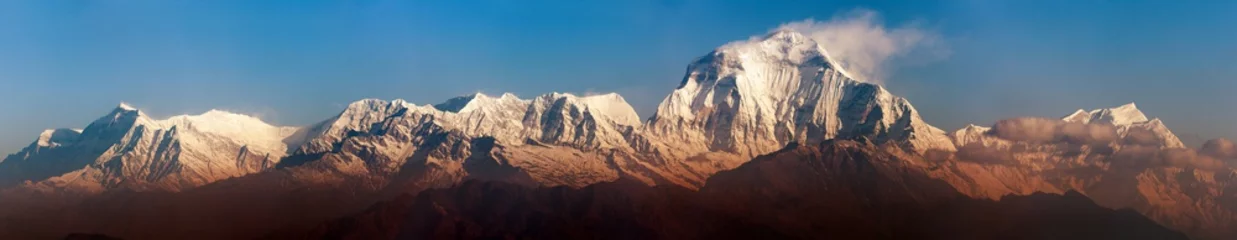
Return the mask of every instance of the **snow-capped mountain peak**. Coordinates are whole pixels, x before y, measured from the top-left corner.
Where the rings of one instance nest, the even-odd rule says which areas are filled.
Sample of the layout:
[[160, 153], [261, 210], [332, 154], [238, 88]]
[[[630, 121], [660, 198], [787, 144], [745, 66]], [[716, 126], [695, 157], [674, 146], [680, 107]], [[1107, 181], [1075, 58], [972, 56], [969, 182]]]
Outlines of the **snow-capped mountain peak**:
[[110, 132], [119, 133], [129, 131], [133, 126], [152, 121], [139, 110], [124, 103], [121, 103], [109, 113], [97, 119], [85, 128], [83, 132], [90, 133]]
[[568, 99], [570, 101], [576, 101], [587, 108], [592, 114], [602, 116], [607, 119], [614, 121], [616, 123], [628, 126], [640, 126], [641, 120], [637, 113], [631, 105], [627, 103], [623, 97], [616, 93], [598, 94], [580, 97], [569, 93], [553, 93], [549, 96], [556, 98]]
[[799, 32], [789, 28], [777, 28], [765, 35], [761, 38], [765, 41], [771, 41], [794, 42], [799, 42], [811, 40]]
[[755, 38], [744, 41], [731, 42], [714, 50], [715, 56], [724, 59], [723, 64], [731, 63], [746, 66], [750, 64], [779, 64], [800, 65], [810, 61], [828, 61], [828, 58], [821, 47], [814, 41], [798, 32], [787, 29], [781, 29], [773, 32], [761, 38]]
[[[202, 114], [196, 115], [184, 115], [176, 116], [163, 120], [154, 121], [149, 124], [152, 128], [165, 129], [179, 128], [183, 132], [190, 132], [208, 134], [215, 139], [209, 141], [218, 141], [222, 139], [235, 142], [252, 150], [265, 153], [274, 153], [287, 152], [288, 146], [282, 141], [297, 131], [298, 127], [280, 127], [269, 124], [255, 117], [213, 109]], [[194, 139], [182, 139], [182, 143], [191, 140], [204, 140], [200, 138]]]
[[[656, 134], [680, 139], [675, 142], [701, 142], [706, 144], [694, 148], [702, 152], [727, 151], [749, 156], [771, 152], [792, 141], [813, 142], [836, 138], [870, 138], [877, 142], [893, 142], [918, 151], [933, 149], [953, 150], [953, 145], [942, 131], [924, 123], [907, 100], [892, 95], [881, 86], [855, 80], [830, 60], [822, 46], [800, 33], [787, 29], [779, 29], [763, 37], [726, 44], [691, 64], [681, 86], [663, 100], [651, 122], [656, 125], [650, 129]], [[699, 129], [685, 132], [685, 127]], [[695, 131], [704, 132], [696, 136]]]
[[1123, 125], [1147, 121], [1149, 120], [1144, 113], [1137, 108], [1136, 104], [1131, 102], [1127, 104], [1112, 108], [1094, 110], [1090, 112], [1091, 118], [1089, 122], [1107, 122], [1116, 125]]
[[1135, 123], [1150, 121], [1145, 114], [1138, 109], [1135, 103], [1131, 103], [1133, 102], [1116, 107], [1103, 109], [1097, 109], [1088, 111], [1081, 109], [1063, 118], [1063, 120], [1082, 123], [1109, 123], [1115, 125], [1127, 125]]
[[1089, 123], [1091, 119], [1091, 113], [1090, 113], [1084, 109], [1078, 109], [1073, 113], [1064, 117], [1063, 116], [1063, 120], [1071, 122]]
[[1136, 104], [1133, 102], [1116, 107], [1087, 111], [1080, 109], [1071, 114], [1064, 117], [1061, 119], [1068, 122], [1095, 124], [1110, 124], [1117, 127], [1118, 133], [1122, 138], [1130, 136], [1131, 132], [1135, 132], [1135, 136], [1148, 136], [1145, 138], [1153, 138], [1146, 141], [1153, 141], [1162, 147], [1173, 148], [1184, 148], [1185, 146], [1164, 124], [1160, 119], [1149, 119], [1142, 111], [1138, 109]]
[[465, 113], [480, 109], [490, 109], [504, 105], [517, 104], [526, 104], [525, 100], [519, 99], [516, 95], [509, 93], [505, 93], [498, 97], [489, 96], [482, 93], [477, 93], [450, 99], [443, 103], [434, 105], [434, 108], [444, 111], [458, 113]]
[[122, 102], [118, 104], [117, 109], [132, 111], [136, 111], [137, 109], [134, 107], [133, 107], [127, 103], [123, 102]]

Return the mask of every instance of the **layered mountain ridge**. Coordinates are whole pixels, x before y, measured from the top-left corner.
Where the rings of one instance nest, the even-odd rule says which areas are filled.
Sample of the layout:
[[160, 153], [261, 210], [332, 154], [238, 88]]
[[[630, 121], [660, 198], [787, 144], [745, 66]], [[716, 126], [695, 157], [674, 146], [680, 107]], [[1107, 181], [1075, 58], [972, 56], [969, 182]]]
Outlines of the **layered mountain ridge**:
[[[997, 201], [1009, 196], [1078, 193], [1107, 208], [1132, 208], [1153, 220], [1196, 237], [1223, 239], [1236, 235], [1237, 215], [1237, 153], [1231, 142], [1216, 140], [1200, 151], [1189, 149], [1158, 119], [1150, 119], [1132, 103], [1109, 109], [1081, 110], [1060, 119], [1018, 118], [1000, 121], [991, 126], [972, 125], [950, 133], [927, 124], [908, 100], [891, 94], [885, 87], [852, 78], [832, 61], [826, 49], [801, 33], [780, 29], [765, 36], [727, 44], [691, 62], [680, 85], [662, 100], [654, 115], [643, 121], [623, 97], [615, 93], [581, 96], [557, 92], [524, 99], [509, 93], [493, 96], [477, 93], [422, 106], [402, 100], [367, 99], [353, 102], [335, 116], [306, 127], [274, 126], [252, 117], [217, 110], [156, 120], [125, 103], [82, 129], [45, 130], [30, 146], [0, 162], [0, 201], [18, 201], [17, 194], [77, 194], [96, 206], [154, 205], [140, 213], [109, 213], [92, 217], [179, 218], [202, 225], [185, 231], [231, 227], [230, 223], [199, 223], [193, 216], [233, 213], [255, 219], [242, 230], [214, 233], [213, 238], [253, 237], [257, 223], [277, 222], [288, 225], [302, 225], [356, 211], [372, 203], [433, 188], [448, 188], [470, 180], [498, 181], [533, 187], [582, 188], [608, 182], [629, 181], [648, 186], [677, 186], [695, 190], [715, 181], [715, 174], [735, 169], [761, 156], [794, 146], [849, 140], [864, 150], [845, 154], [897, 160], [889, 172], [909, 170], [941, 181], [967, 197]], [[102, 233], [110, 228], [86, 224], [71, 228]], [[58, 213], [73, 219], [89, 219], [68, 208]], [[231, 199], [232, 194], [267, 200], [262, 203]], [[807, 151], [815, 158], [846, 157]], [[117, 197], [119, 191], [143, 193], [136, 197]], [[281, 217], [298, 213], [300, 223]], [[174, 234], [145, 236], [145, 238], [180, 237]], [[234, 204], [203, 203], [197, 198]], [[97, 194], [104, 200], [89, 200]]]

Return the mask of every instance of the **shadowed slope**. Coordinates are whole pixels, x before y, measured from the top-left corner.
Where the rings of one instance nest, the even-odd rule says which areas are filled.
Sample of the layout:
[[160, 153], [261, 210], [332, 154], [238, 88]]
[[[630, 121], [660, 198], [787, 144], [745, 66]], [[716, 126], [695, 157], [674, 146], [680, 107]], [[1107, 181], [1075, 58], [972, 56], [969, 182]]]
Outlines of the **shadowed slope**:
[[698, 192], [676, 187], [650, 187], [623, 181], [597, 184], [582, 189], [558, 188], [530, 188], [508, 183], [469, 181], [452, 188], [431, 190], [374, 206], [362, 214], [329, 222], [309, 232], [288, 232], [271, 235], [267, 239], [417, 239], [440, 238], [469, 239], [512, 238], [673, 239], [980, 239], [1186, 239], [1183, 235], [1164, 228], [1132, 212], [1103, 209], [1079, 194], [1010, 196], [997, 201], [970, 199], [955, 191], [947, 184], [925, 176], [899, 158], [868, 145], [841, 141], [826, 143], [822, 146], [794, 146], [752, 161], [739, 168], [716, 175]]

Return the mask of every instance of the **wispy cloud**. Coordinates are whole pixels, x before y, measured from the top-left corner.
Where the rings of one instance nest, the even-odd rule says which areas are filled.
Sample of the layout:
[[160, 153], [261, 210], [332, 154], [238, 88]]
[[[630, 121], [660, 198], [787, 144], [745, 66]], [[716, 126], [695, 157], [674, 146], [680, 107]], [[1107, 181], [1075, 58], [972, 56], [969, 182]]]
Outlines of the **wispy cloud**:
[[924, 28], [912, 22], [895, 28], [887, 28], [877, 12], [865, 9], [857, 9], [835, 15], [827, 21], [819, 21], [811, 19], [783, 24], [779, 29], [789, 29], [802, 33], [811, 38], [823, 47], [837, 64], [858, 80], [876, 83], [883, 83], [892, 67], [889, 63], [893, 59], [909, 55], [914, 52], [921, 52], [926, 55], [917, 57], [927, 59], [941, 59], [949, 55], [949, 50], [938, 33]]

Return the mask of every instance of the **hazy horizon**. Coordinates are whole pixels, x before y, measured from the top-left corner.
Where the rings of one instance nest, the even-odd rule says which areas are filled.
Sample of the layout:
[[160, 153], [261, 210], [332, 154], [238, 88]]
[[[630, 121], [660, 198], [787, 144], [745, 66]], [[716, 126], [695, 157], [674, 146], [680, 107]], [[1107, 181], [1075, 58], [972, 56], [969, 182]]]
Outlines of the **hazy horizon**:
[[927, 122], [950, 132], [968, 124], [990, 125], [997, 120], [1021, 116], [1060, 117], [1079, 109], [1109, 108], [1135, 101], [1148, 117], [1159, 118], [1189, 145], [1213, 138], [1237, 138], [1237, 67], [1237, 35], [1230, 23], [1237, 22], [1237, 3], [1203, 3], [1191, 5], [1069, 2], [1001, 3], [958, 1], [936, 5], [915, 2], [786, 4], [782, 3], [718, 3], [687, 1], [664, 3], [498, 3], [479, 8], [465, 3], [405, 3], [389, 1], [311, 2], [171, 1], [152, 4], [13, 1], [0, 3], [0, 84], [4, 127], [0, 126], [0, 153], [10, 154], [30, 144], [44, 128], [82, 128], [124, 101], [157, 118], [219, 109], [257, 116], [274, 125], [304, 126], [328, 118], [353, 101], [366, 98], [405, 99], [419, 105], [440, 103], [451, 97], [477, 92], [495, 95], [510, 92], [527, 99], [548, 92], [619, 93], [646, 119], [659, 102], [679, 84], [687, 64], [717, 47], [765, 33], [784, 24], [846, 22], [856, 10], [876, 14], [863, 22], [897, 40], [906, 31], [917, 32], [908, 51], [894, 51], [878, 62], [879, 79], [890, 91], [911, 101]]

